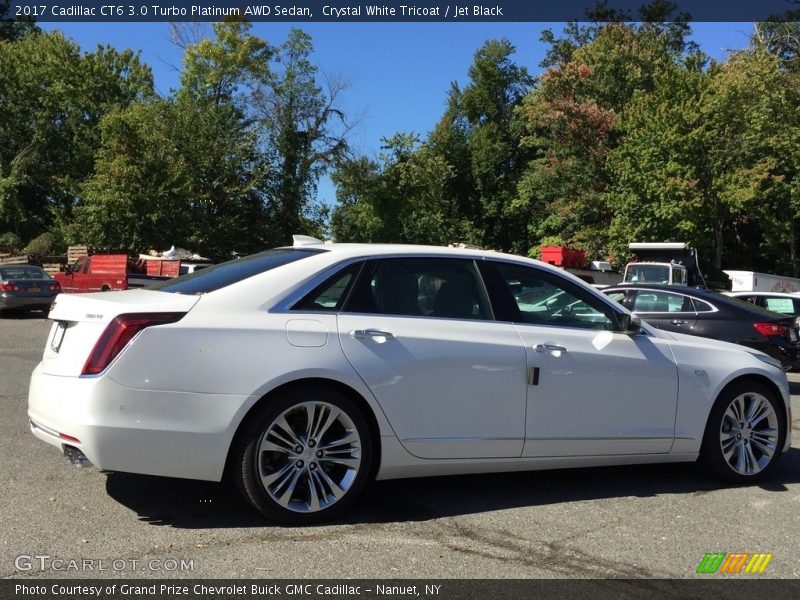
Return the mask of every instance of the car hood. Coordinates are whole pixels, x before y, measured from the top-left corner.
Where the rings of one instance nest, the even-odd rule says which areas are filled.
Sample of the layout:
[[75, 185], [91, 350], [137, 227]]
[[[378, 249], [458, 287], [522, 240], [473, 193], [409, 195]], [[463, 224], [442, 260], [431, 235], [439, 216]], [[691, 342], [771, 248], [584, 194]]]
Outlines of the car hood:
[[746, 353], [754, 356], [764, 363], [765, 357], [768, 363], [780, 368], [779, 362], [758, 350], [741, 345], [709, 338], [657, 329], [649, 327], [648, 331], [652, 330], [656, 337], [664, 339], [673, 340], [682, 344], [680, 345], [689, 345], [693, 347], [713, 351], [723, 351], [728, 352], [733, 351]]

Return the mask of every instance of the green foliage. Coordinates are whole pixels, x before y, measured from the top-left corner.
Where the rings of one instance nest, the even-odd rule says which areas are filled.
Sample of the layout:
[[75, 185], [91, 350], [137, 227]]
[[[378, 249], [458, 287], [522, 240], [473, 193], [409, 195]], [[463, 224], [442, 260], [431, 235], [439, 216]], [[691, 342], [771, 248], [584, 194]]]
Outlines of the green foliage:
[[93, 170], [95, 151], [99, 143], [99, 124], [104, 115], [117, 108], [127, 106], [153, 94], [150, 69], [140, 63], [137, 55], [129, 51], [119, 52], [109, 47], [100, 47], [94, 52], [82, 54], [77, 46], [58, 33], [37, 33], [33, 32], [12, 43], [0, 42], [0, 143], [0, 226], [28, 239], [50, 228], [51, 223], [69, 223], [73, 206], [78, 200], [80, 184]]
[[313, 45], [310, 36], [299, 29], [291, 29], [285, 43], [274, 49], [274, 62], [253, 96], [255, 115], [275, 159], [275, 176], [270, 209], [277, 239], [286, 240], [295, 232], [317, 234], [323, 225], [314, 215], [320, 213], [314, 199], [319, 179], [333, 165], [345, 157], [348, 149], [347, 136], [352, 126], [337, 105], [340, 94], [346, 89], [344, 83], [334, 78], [325, 79], [326, 89], [320, 88], [318, 68], [310, 61]]
[[27, 254], [44, 256], [51, 255], [55, 247], [55, 240], [53, 235], [49, 232], [45, 232], [30, 241], [27, 245], [24, 250]]
[[0, 234], [0, 250], [10, 253], [15, 253], [21, 249], [22, 245], [22, 241], [17, 234], [11, 232]]
[[[709, 61], [689, 39], [688, 20], [664, 0], [655, 0], [632, 16], [599, 6], [585, 23], [568, 23], [560, 36], [546, 30], [541, 38], [550, 45], [537, 80], [513, 61], [514, 47], [506, 40], [490, 40], [475, 52], [465, 85], [451, 84], [441, 117], [429, 134], [398, 133], [385, 139], [376, 158], [350, 155], [348, 137], [354, 122], [338, 107], [345, 85], [341, 79], [323, 77], [313, 62], [312, 38], [297, 29], [275, 47], [251, 33], [249, 24], [235, 20], [213, 25], [213, 37], [186, 44], [179, 88], [163, 98], [155, 95], [150, 70], [134, 52], [104, 46], [87, 53], [57, 32], [43, 33], [32, 23], [8, 23], [8, 0], [0, 0], [0, 227], [0, 244], [18, 251], [27, 238], [29, 251], [79, 242], [141, 250], [181, 245], [218, 259], [288, 242], [290, 234], [333, 235], [337, 240], [442, 244], [463, 242], [536, 256], [540, 245], [570, 245], [585, 249], [590, 257], [625, 262], [630, 241], [686, 241], [714, 266], [800, 273], [798, 224], [800, 220], [800, 36], [796, 18], [755, 25], [749, 48], [720, 63]], [[337, 188], [337, 204], [331, 209], [315, 200], [319, 178], [330, 171]]]
[[471, 80], [464, 89], [452, 84], [445, 114], [426, 140], [421, 143], [416, 135], [399, 134], [385, 141], [384, 153], [378, 164], [361, 157], [341, 165], [333, 175], [339, 190], [339, 204], [333, 214], [333, 235], [339, 241], [362, 240], [441, 244], [463, 242], [501, 249], [517, 249], [525, 247], [520, 235], [526, 226], [512, 210], [516, 181], [523, 165], [519, 148], [521, 132], [515, 110], [532, 83], [526, 71], [510, 60], [515, 48], [506, 40], [488, 42], [477, 51], [468, 73]]
[[30, 17], [22, 17], [18, 19], [11, 13], [10, 0], [0, 0], [0, 43], [7, 41], [13, 42], [23, 37], [28, 34], [41, 31]]

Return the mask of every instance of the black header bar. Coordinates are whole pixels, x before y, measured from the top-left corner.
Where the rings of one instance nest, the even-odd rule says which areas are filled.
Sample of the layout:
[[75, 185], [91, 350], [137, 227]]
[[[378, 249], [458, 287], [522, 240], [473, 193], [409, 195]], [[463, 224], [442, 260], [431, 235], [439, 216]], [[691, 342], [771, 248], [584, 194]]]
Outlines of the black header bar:
[[[254, 22], [405, 22], [539, 22], [586, 21], [588, 16], [597, 6], [597, 0], [389, 0], [373, 2], [360, 0], [85, 0], [11, 0], [9, 18], [31, 18], [41, 22], [75, 21], [90, 22], [151, 22], [220, 21], [230, 17]], [[796, 0], [671, 0], [674, 7], [671, 18], [686, 15], [692, 21], [749, 22], [775, 20], [797, 20], [800, 15], [800, 3]], [[603, 9], [604, 20], [639, 21], [644, 0], [607, 0]]]
[[794, 580], [756, 579], [707, 575], [700, 579], [522, 580], [485, 580], [421, 579], [374, 580], [341, 579], [337, 580], [279, 579], [271, 580], [179, 579], [167, 580], [137, 579], [73, 579], [53, 580], [28, 578], [0, 581], [0, 600], [206, 600], [272, 600], [276, 599], [309, 600], [344, 599], [350, 600], [399, 599], [434, 600], [488, 599], [507, 600], [625, 600], [629, 599], [656, 600], [679, 598], [742, 600], [765, 598], [772, 600], [793, 600], [800, 596], [800, 582]]

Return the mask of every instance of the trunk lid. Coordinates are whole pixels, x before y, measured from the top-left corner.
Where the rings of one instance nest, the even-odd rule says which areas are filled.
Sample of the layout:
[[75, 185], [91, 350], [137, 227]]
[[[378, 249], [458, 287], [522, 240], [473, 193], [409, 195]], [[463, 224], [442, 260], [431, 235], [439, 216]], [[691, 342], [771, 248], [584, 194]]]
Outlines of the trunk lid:
[[62, 376], [79, 376], [90, 354], [99, 338], [110, 322], [117, 316], [124, 313], [173, 312], [186, 313], [199, 301], [200, 296], [175, 294], [146, 290], [127, 290], [123, 291], [85, 294], [60, 294], [53, 303], [49, 316], [53, 323], [44, 349], [42, 368], [46, 374]]

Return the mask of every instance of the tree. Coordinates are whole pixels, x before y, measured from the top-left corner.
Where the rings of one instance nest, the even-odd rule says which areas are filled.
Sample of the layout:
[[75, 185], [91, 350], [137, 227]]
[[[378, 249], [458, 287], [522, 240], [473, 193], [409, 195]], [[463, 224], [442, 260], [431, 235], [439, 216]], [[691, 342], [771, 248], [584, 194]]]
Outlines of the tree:
[[80, 227], [90, 242], [138, 250], [168, 247], [173, 244], [194, 249], [216, 259], [227, 259], [232, 251], [247, 253], [261, 249], [269, 237], [264, 200], [269, 172], [254, 122], [246, 113], [247, 99], [267, 67], [270, 54], [264, 41], [248, 34], [249, 25], [238, 22], [215, 23], [216, 41], [204, 40], [186, 50], [180, 89], [170, 98], [142, 102], [108, 116], [102, 123], [103, 143], [97, 157], [97, 170], [83, 188], [85, 203], [79, 213]]
[[677, 236], [702, 250], [718, 273], [726, 264], [755, 267], [766, 264], [771, 271], [780, 263], [790, 268], [782, 244], [795, 245], [794, 222], [798, 214], [790, 201], [796, 162], [797, 111], [783, 83], [778, 59], [764, 52], [742, 52], [708, 69], [677, 69], [663, 77], [656, 92], [637, 98], [626, 112], [624, 141], [610, 159], [617, 181], [612, 198], [616, 216], [611, 230], [621, 244], [630, 238], [661, 241]]
[[346, 85], [338, 78], [327, 78], [325, 90], [317, 83], [318, 68], [309, 61], [313, 46], [309, 35], [298, 29], [292, 29], [286, 42], [274, 49], [274, 63], [261, 80], [253, 98], [256, 117], [277, 162], [275, 183], [272, 193], [272, 214], [278, 239], [284, 240], [294, 233], [301, 232], [318, 233], [321, 224], [313, 218], [316, 209], [313, 200], [319, 178], [347, 154], [347, 137], [353, 126], [337, 104]]
[[0, 44], [4, 41], [14, 41], [19, 39], [32, 32], [39, 32], [40, 30], [30, 17], [22, 17], [17, 19], [11, 12], [10, 0], [0, 0]]
[[519, 145], [521, 132], [515, 110], [532, 82], [526, 71], [510, 60], [515, 48], [506, 40], [488, 41], [476, 53], [468, 73], [471, 81], [462, 89], [454, 83], [450, 89], [445, 114], [423, 143], [414, 134], [399, 134], [385, 141], [384, 154], [377, 163], [364, 158], [348, 162], [338, 168], [333, 178], [339, 186], [339, 204], [332, 218], [335, 238], [342, 241], [369, 235], [371, 240], [442, 244], [463, 241], [506, 250], [523, 248], [525, 225], [511, 209], [517, 179], [525, 161], [520, 159]]
[[92, 172], [94, 151], [99, 143], [99, 123], [103, 116], [115, 108], [128, 105], [153, 94], [150, 69], [140, 63], [137, 55], [130, 51], [119, 52], [110, 47], [100, 47], [94, 52], [82, 54], [78, 46], [56, 33], [31, 33], [12, 42], [0, 42], [0, 139], [4, 140], [0, 148], [0, 230], [12, 231], [24, 239], [30, 239], [45, 230], [69, 222], [72, 208], [78, 200], [78, 185]]
[[652, 3], [643, 23], [625, 24], [616, 13], [596, 13], [596, 21], [587, 25], [572, 23], [566, 27], [564, 38], [558, 39], [549, 31], [544, 38], [553, 44], [544, 64], [548, 67], [539, 80], [539, 85], [528, 94], [519, 111], [526, 132], [521, 142], [533, 156], [520, 179], [515, 204], [520, 215], [526, 218], [532, 245], [529, 252], [536, 255], [538, 244], [566, 244], [583, 248], [592, 256], [608, 257], [621, 263], [626, 253], [609, 235], [613, 212], [609, 204], [609, 192], [614, 184], [614, 176], [608, 169], [608, 155], [624, 141], [623, 118], [634, 98], [652, 93], [658, 86], [662, 74], [675, 68], [688, 56], [696, 56], [694, 47], [685, 40], [689, 29], [684, 22], [663, 23], [656, 20], [672, 9], [664, 3]]

